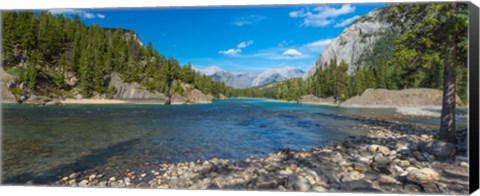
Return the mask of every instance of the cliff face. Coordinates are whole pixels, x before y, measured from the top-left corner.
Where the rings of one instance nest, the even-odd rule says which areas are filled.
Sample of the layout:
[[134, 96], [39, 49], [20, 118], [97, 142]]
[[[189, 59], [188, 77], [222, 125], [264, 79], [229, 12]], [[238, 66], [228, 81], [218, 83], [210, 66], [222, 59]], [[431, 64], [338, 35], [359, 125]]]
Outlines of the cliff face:
[[337, 58], [337, 62], [345, 61], [349, 66], [348, 73], [352, 73], [359, 65], [360, 58], [364, 53], [371, 52], [374, 44], [388, 31], [392, 29], [392, 25], [385, 20], [385, 13], [388, 8], [382, 8], [372, 11], [358, 19], [348, 27], [337, 37], [333, 40], [321, 54], [314, 64], [303, 76], [304, 80], [314, 74], [318, 68], [321, 68], [332, 59]]
[[110, 81], [110, 85], [114, 86], [117, 92], [116, 93], [113, 98], [115, 99], [126, 100], [131, 100], [140, 101], [157, 102], [161, 104], [165, 104], [166, 103], [168, 99], [164, 94], [157, 92], [151, 92], [146, 89], [139, 84], [135, 82], [131, 83], [126, 83], [120, 78], [119, 74], [115, 73], [113, 73]]
[[11, 90], [15, 87], [18, 83], [19, 82], [17, 78], [7, 73], [2, 69], [4, 68], [0, 68], [0, 74], [1, 98], [1, 102], [4, 103], [17, 103], [17, 99]]

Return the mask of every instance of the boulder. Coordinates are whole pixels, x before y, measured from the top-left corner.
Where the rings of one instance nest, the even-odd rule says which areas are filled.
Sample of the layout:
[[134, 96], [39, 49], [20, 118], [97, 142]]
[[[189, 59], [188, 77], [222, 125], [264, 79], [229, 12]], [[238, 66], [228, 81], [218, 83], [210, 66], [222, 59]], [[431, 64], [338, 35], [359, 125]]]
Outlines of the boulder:
[[455, 158], [456, 148], [457, 147], [453, 144], [447, 142], [439, 141], [434, 141], [432, 144], [429, 152], [438, 159], [442, 160], [447, 159], [451, 159]]
[[410, 171], [409, 172], [406, 178], [407, 178], [407, 180], [421, 184], [426, 184], [436, 182], [440, 180], [440, 174], [436, 172], [436, 171], [430, 168], [421, 168], [423, 169], [419, 169]]
[[392, 173], [391, 172], [389, 166], [390, 160], [386, 157], [382, 155], [384, 154], [378, 153], [373, 157], [373, 160], [371, 164], [372, 169], [376, 171], [382, 172], [388, 174]]

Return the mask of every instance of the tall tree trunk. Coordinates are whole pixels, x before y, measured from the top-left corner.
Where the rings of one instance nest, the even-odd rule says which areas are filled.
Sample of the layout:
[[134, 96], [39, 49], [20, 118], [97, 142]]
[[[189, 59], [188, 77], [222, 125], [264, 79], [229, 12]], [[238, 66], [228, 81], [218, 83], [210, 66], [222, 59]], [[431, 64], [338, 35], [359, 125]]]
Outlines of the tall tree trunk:
[[[456, 99], [456, 72], [455, 68], [457, 55], [457, 46], [456, 48], [457, 40], [457, 36], [453, 33], [450, 38], [449, 58], [446, 62], [444, 66], [443, 95], [441, 117], [441, 121], [440, 130], [438, 135], [439, 139], [451, 143], [456, 143], [456, 125], [455, 121]], [[456, 3], [452, 3], [452, 7], [454, 14], [456, 10]]]

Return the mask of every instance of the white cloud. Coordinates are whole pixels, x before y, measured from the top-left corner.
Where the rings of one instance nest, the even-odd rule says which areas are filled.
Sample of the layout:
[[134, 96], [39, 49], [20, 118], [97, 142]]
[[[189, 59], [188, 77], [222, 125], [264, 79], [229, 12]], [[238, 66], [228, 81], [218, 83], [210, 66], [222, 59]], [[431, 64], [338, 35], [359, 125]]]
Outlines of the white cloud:
[[335, 27], [336, 28], [340, 27], [344, 27], [350, 24], [354, 21], [358, 19], [359, 18], [361, 17], [357, 15], [355, 16], [354, 16], [350, 18], [346, 19], [339, 23], [335, 24], [334, 28]]
[[303, 55], [302, 53], [297, 50], [293, 49], [290, 49], [286, 50], [286, 51], [282, 53], [282, 56], [294, 57], [298, 57]]
[[47, 11], [54, 15], [60, 15], [58, 14], [67, 15], [73, 15], [77, 14], [81, 17], [88, 19], [98, 18], [103, 19], [105, 18], [105, 15], [101, 14], [96, 14], [88, 12], [82, 10], [74, 9], [51, 9]]
[[218, 52], [221, 54], [223, 54], [231, 56], [236, 56], [240, 54], [241, 53], [241, 49], [245, 48], [253, 44], [254, 42], [253, 40], [249, 40], [247, 41], [241, 42], [238, 44], [237, 44], [236, 48], [232, 48], [227, 50], [222, 50]]
[[225, 54], [226, 55], [233, 56], [237, 55], [242, 51], [239, 49], [230, 49], [223, 51], [223, 50], [218, 52], [221, 54]]
[[303, 26], [323, 27], [328, 25], [335, 21], [335, 18], [339, 16], [344, 15], [355, 12], [355, 7], [352, 6], [347, 4], [348, 5], [343, 5], [339, 8], [338, 9], [330, 6], [323, 6], [317, 7], [311, 11], [307, 11], [304, 9], [296, 11], [289, 12], [289, 16], [293, 18], [304, 18], [302, 25]]
[[247, 40], [249, 41], [239, 43], [237, 46], [237, 48], [245, 48], [254, 43], [254, 41], [252, 40]]
[[251, 25], [256, 24], [267, 18], [265, 16], [253, 15], [248, 15], [250, 16], [246, 16], [240, 17], [235, 19], [232, 23], [233, 24], [240, 27], [246, 25]]
[[305, 46], [310, 48], [314, 48], [323, 47], [327, 46], [333, 39], [323, 39], [321, 40], [320, 40], [306, 44]]

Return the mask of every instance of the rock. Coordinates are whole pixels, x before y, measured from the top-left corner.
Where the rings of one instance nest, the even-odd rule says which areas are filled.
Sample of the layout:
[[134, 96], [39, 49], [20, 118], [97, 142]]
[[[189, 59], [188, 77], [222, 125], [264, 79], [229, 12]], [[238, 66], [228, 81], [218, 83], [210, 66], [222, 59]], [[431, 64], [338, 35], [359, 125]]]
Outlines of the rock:
[[332, 157], [331, 157], [330, 161], [334, 163], [339, 163], [345, 161], [345, 160], [342, 155], [341, 153], [337, 153]]
[[379, 146], [375, 144], [371, 144], [373, 145], [369, 145], [367, 148], [367, 149], [370, 153], [374, 155], [376, 153]]
[[371, 181], [363, 179], [362, 180], [350, 181], [342, 183], [340, 186], [342, 190], [351, 191], [371, 192], [380, 192], [378, 185], [374, 184]]
[[52, 101], [52, 99], [48, 97], [42, 96], [30, 95], [27, 100], [26, 99], [23, 103], [31, 104], [36, 105], [44, 105], [48, 102]]
[[261, 175], [263, 176], [259, 176], [255, 181], [256, 188], [261, 189], [270, 189], [270, 190], [275, 188], [276, 186], [277, 188], [277, 181], [275, 177], [270, 175], [265, 176]]
[[15, 96], [22, 96], [20, 95], [14, 95], [13, 91], [12, 91], [14, 88], [21, 89], [17, 87], [19, 85], [20, 81], [18, 78], [4, 71], [3, 66], [1, 67], [0, 68], [0, 84], [1, 90], [0, 88], [1, 93], [0, 100], [3, 103], [17, 103], [17, 97]]
[[72, 186], [76, 185], [76, 180], [74, 179], [70, 179], [72, 180], [68, 181], [68, 183], [71, 187]]
[[76, 173], [71, 173], [68, 177], [71, 179], [73, 179], [77, 177], [79, 175]]
[[341, 182], [354, 181], [362, 179], [366, 176], [365, 175], [360, 173], [361, 172], [355, 171], [351, 171], [353, 172], [344, 173], [341, 178]]
[[376, 171], [382, 172], [388, 174], [390, 174], [391, 173], [389, 169], [389, 164], [390, 160], [384, 156], [383, 155], [382, 153], [378, 153], [374, 156], [373, 161], [371, 164], [372, 169], [373, 169]]
[[459, 166], [460, 164], [460, 166], [469, 168], [469, 164], [466, 162], [460, 162]]
[[367, 164], [358, 162], [354, 162], [353, 165], [353, 169], [356, 171], [363, 173], [369, 170], [369, 166]]
[[432, 144], [429, 152], [438, 159], [441, 160], [447, 159], [451, 159], [455, 158], [455, 156], [456, 148], [454, 144], [449, 143], [441, 141], [434, 141]]
[[176, 93], [172, 95], [170, 99], [170, 104], [173, 105], [180, 105], [187, 104], [189, 102], [188, 98], [182, 96]]
[[294, 184], [294, 189], [300, 191], [308, 191], [310, 188], [310, 186], [307, 180], [302, 178], [297, 178], [297, 179]]
[[388, 30], [392, 29], [391, 24], [380, 19], [384, 16], [379, 8], [379, 10], [372, 11], [365, 15], [345, 29], [339, 36], [330, 42], [330, 43], [321, 54], [314, 64], [303, 77], [305, 79], [314, 75], [317, 70], [322, 68], [332, 59], [336, 58], [338, 62], [343, 61], [349, 65], [348, 73], [353, 72], [359, 65], [358, 61], [360, 60], [361, 56], [366, 55], [371, 49], [378, 39]]
[[406, 178], [407, 178], [407, 180], [421, 184], [424, 184], [436, 182], [439, 180], [440, 180], [440, 174], [438, 173], [434, 170], [430, 168], [421, 168], [423, 169], [419, 169], [410, 171], [409, 172]]
[[418, 194], [421, 190], [422, 189], [418, 186], [414, 184], [405, 184], [403, 190], [407, 193], [416, 193]]
[[430, 193], [440, 193], [441, 191], [439, 187], [438, 187], [436, 183], [426, 183], [421, 185], [425, 191], [425, 192]]
[[116, 178], [114, 177], [110, 177], [112, 178], [109, 178], [110, 183], [111, 182], [116, 181]]
[[79, 80], [75, 73], [76, 72], [66, 71], [64, 73], [64, 82], [71, 87], [72, 87], [78, 84]]
[[204, 94], [199, 90], [195, 89], [192, 89], [188, 95], [188, 99], [189, 103], [198, 104], [205, 104], [212, 103], [212, 101], [213, 97], [208, 96]]
[[83, 187], [87, 187], [89, 183], [88, 180], [81, 180], [83, 181], [79, 182], [78, 186]]
[[222, 100], [227, 99], [227, 97], [221, 93], [219, 95], [219, 99]]
[[381, 153], [385, 156], [388, 156], [390, 153], [390, 151], [388, 147], [382, 146], [378, 146], [378, 147], [377, 151]]
[[399, 166], [394, 164], [390, 164], [389, 169], [389, 170], [392, 174], [397, 175], [404, 172], [404, 170]]
[[167, 97], [163, 94], [155, 91], [151, 92], [149, 91], [139, 84], [135, 82], [131, 83], [126, 83], [121, 79], [120, 74], [116, 73], [112, 73], [109, 85], [115, 87], [116, 93], [113, 98], [121, 100], [132, 100], [138, 102], [152, 103], [165, 104], [167, 101]]
[[400, 160], [397, 164], [402, 167], [406, 167], [410, 166], [410, 162], [407, 160]]
[[382, 184], [395, 184], [399, 182], [394, 178], [390, 176], [386, 175], [380, 175], [378, 179], [377, 177], [377, 181]]
[[96, 176], [97, 175], [93, 174], [89, 176], [88, 179], [89, 181], [93, 181], [96, 177]]
[[321, 186], [313, 186], [312, 189], [313, 190], [317, 192], [327, 192], [328, 191], [325, 187]]

